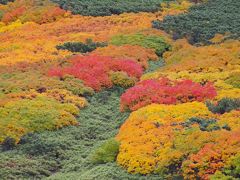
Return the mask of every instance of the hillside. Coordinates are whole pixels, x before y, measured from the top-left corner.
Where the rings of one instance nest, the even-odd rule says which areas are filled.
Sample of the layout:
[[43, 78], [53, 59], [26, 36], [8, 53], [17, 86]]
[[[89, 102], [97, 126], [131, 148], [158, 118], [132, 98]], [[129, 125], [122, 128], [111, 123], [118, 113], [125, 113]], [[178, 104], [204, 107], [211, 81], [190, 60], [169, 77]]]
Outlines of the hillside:
[[70, 179], [89, 180], [98, 179], [103, 180], [120, 179], [140, 180], [179, 179], [230, 179], [240, 179], [240, 40], [240, 19], [239, 15], [240, 1], [236, 0], [115, 0], [88, 0], [0, 0], [0, 179], [41, 179], [60, 180]]

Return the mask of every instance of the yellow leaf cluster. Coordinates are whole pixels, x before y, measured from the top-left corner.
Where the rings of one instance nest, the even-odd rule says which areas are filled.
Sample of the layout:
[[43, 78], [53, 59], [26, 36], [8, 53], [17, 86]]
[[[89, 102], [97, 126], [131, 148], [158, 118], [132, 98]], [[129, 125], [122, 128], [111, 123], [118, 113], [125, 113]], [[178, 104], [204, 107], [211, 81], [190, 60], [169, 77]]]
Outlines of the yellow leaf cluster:
[[[157, 166], [161, 158], [165, 157], [164, 155], [169, 152], [166, 148], [172, 147], [172, 142], [174, 138], [174, 134], [172, 124], [175, 123], [179, 123], [183, 122], [192, 117], [211, 118], [215, 117], [207, 108], [203, 103], [195, 102], [191, 102], [193, 103], [188, 103], [176, 105], [163, 105], [153, 104], [142, 108], [132, 113], [123, 125], [120, 130], [117, 138], [121, 143], [120, 152], [117, 158], [118, 163], [124, 167], [129, 171], [127, 172], [135, 173], [148, 174], [157, 170]], [[168, 155], [162, 162], [167, 161]], [[179, 156], [176, 153], [173, 157]]]

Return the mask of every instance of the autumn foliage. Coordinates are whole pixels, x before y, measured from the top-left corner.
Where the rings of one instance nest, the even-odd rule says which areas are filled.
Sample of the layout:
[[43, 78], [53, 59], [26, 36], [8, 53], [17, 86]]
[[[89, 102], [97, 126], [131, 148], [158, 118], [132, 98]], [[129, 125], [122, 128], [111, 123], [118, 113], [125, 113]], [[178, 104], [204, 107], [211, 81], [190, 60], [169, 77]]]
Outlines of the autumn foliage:
[[106, 47], [99, 48], [92, 52], [92, 54], [94, 54], [104, 56], [110, 56], [114, 58], [122, 58], [131, 59], [137, 62], [142, 65], [145, 69], [148, 68], [148, 61], [151, 60], [155, 61], [159, 59], [158, 58], [153, 49], [145, 48], [141, 46], [135, 45], [128, 45], [118, 46], [110, 45]]
[[164, 78], [159, 80], [147, 80], [139, 82], [137, 85], [127, 90], [121, 97], [121, 109], [124, 110], [129, 109], [133, 111], [138, 109], [142, 107], [153, 103], [162, 104], [173, 104], [189, 102], [196, 101], [202, 101], [216, 97], [216, 91], [211, 83], [204, 85], [198, 84], [200, 83], [195, 83], [190, 80], [176, 81], [172, 81], [168, 79]]
[[19, 19], [23, 22], [30, 22], [28, 21], [35, 22], [41, 24], [46, 23], [53, 22], [58, 19], [62, 18], [66, 15], [67, 15], [66, 11], [47, 0], [40, 1], [36, 0], [32, 1], [33, 0], [27, 0], [23, 1], [21, 0], [17, 0], [14, 2], [10, 3], [5, 6], [0, 6], [0, 10], [2, 11], [2, 16], [1, 21], [5, 23], [6, 24], [8, 24], [15, 21]]
[[[193, 5], [193, 1], [179, 0], [175, 1], [143, 0], [114, 2], [110, 0], [92, 1], [72, 0], [68, 1], [56, 0], [0, 0], [0, 148], [0, 179], [37, 179], [41, 178], [66, 179], [210, 179], [238, 179], [240, 174], [240, 110], [240, 63], [239, 59], [240, 43], [235, 36], [240, 33], [230, 34], [222, 30], [228, 29], [236, 33], [239, 22], [225, 21], [225, 17], [217, 15], [226, 13], [237, 19], [233, 14], [238, 12], [234, 4], [240, 4], [235, 0], [210, 0], [206, 3]], [[159, 28], [161, 24], [166, 24], [163, 28], [171, 34], [152, 28], [152, 21], [155, 27]], [[191, 45], [188, 41], [208, 43]], [[172, 40], [177, 39], [184, 36], [188, 39]], [[224, 18], [224, 23], [216, 21]], [[66, 10], [73, 10], [74, 15]], [[184, 14], [175, 17], [179, 12]], [[217, 9], [223, 9], [218, 14]], [[203, 12], [203, 17], [197, 14]], [[226, 25], [231, 22], [231, 27]]]
[[175, 105], [163, 105], [153, 104], [142, 108], [132, 113], [125, 123], [121, 128], [117, 138], [121, 143], [120, 148], [120, 152], [117, 159], [119, 164], [126, 168], [128, 172], [145, 174], [156, 173], [170, 177], [174, 174], [182, 174], [187, 179], [194, 179], [200, 177], [204, 179], [209, 179], [209, 176], [214, 174], [217, 170], [221, 170], [229, 159], [237, 154], [235, 150], [239, 148], [239, 135], [238, 131], [239, 125], [239, 111], [234, 111], [221, 115], [217, 115], [210, 112], [207, 108], [204, 103], [195, 102]]
[[113, 85], [111, 80], [109, 76], [110, 76], [109, 72], [118, 72], [118, 71], [127, 73], [127, 76], [132, 77], [139, 79], [143, 72], [141, 65], [140, 65], [135, 62], [131, 60], [125, 59], [112, 59], [111, 57], [97, 56], [76, 56], [70, 59], [72, 65], [68, 67], [62, 68], [54, 68], [49, 71], [49, 75], [51, 76], [55, 76], [62, 77], [67, 74], [69, 75], [73, 75], [73, 76], [83, 80], [83, 81], [85, 85], [90, 87], [97, 91], [101, 90], [103, 88], [108, 88], [112, 86]]

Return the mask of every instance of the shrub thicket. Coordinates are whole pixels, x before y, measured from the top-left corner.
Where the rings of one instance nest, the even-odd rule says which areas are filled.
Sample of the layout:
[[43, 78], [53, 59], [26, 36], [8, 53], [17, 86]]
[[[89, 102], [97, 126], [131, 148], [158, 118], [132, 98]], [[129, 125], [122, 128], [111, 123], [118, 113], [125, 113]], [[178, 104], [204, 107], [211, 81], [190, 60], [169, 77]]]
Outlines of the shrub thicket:
[[240, 99], [232, 99], [228, 98], [224, 98], [219, 101], [218, 101], [216, 105], [212, 104], [211, 102], [207, 102], [206, 105], [207, 105], [209, 110], [214, 113], [223, 114], [227, 112], [231, 112], [229, 111], [240, 109]]
[[7, 4], [9, 2], [13, 2], [15, 0], [0, 0], [0, 4]]
[[17, 142], [20, 140], [21, 136], [30, 132], [41, 132], [45, 130], [52, 130], [60, 128], [64, 126], [71, 125], [76, 125], [78, 124], [74, 116], [78, 114], [78, 108], [72, 104], [68, 103], [66, 104], [62, 104], [57, 101], [53, 99], [42, 96], [43, 97], [39, 96], [34, 99], [25, 99], [13, 101], [8, 102], [0, 108], [0, 143], [4, 142], [5, 138], [13, 138]]
[[102, 1], [96, 0], [87, 1], [85, 0], [51, 0], [54, 2], [59, 4], [61, 8], [72, 11], [75, 14], [80, 14], [86, 16], [108, 16], [114, 14], [120, 14], [126, 12], [155, 12], [159, 10], [160, 8], [160, 3], [164, 1], [162, 0], [126, 0], [122, 1], [110, 0], [100, 0]]
[[210, 0], [205, 3], [199, 4], [190, 8], [188, 13], [177, 15], [179, 16], [166, 16], [163, 21], [158, 21], [160, 20], [153, 21], [153, 27], [158, 29], [162, 29], [172, 34], [174, 39], [178, 39], [180, 38], [187, 37], [190, 43], [194, 44], [201, 42], [205, 43], [209, 43], [209, 40], [213, 38], [217, 33], [220, 34], [230, 33], [228, 38], [235, 38], [239, 37], [240, 27], [240, 15], [239, 11], [240, 7], [240, 0]]
[[109, 140], [105, 142], [98, 148], [93, 152], [92, 158], [92, 162], [95, 164], [99, 164], [111, 162], [114, 162], [119, 151], [119, 142], [114, 139], [109, 139]]
[[76, 52], [85, 53], [90, 52], [94, 50], [99, 47], [103, 47], [107, 45], [107, 43], [99, 42], [93, 42], [92, 39], [87, 39], [85, 43], [79, 42], [67, 42], [61, 45], [56, 46], [57, 49], [60, 50], [68, 50], [72, 52]]
[[16, 93], [33, 89], [41, 93], [43, 91], [55, 89], [65, 89], [72, 92], [73, 94], [78, 95], [88, 95], [93, 93], [93, 89], [89, 87], [84, 86], [83, 82], [80, 80], [71, 76], [67, 75], [60, 79], [55, 77], [52, 78], [42, 74], [35, 70], [31, 70], [33, 71], [21, 72], [16, 72], [12, 73], [12, 72], [0, 74], [0, 94], [3, 93], [7, 94], [10, 93]]
[[[119, 88], [109, 89], [109, 90], [96, 93], [88, 99], [90, 105], [82, 110], [78, 119], [80, 126], [71, 126], [55, 131], [45, 131], [40, 133], [28, 134], [22, 137], [19, 145], [16, 146], [14, 150], [2, 152], [0, 154], [0, 179], [34, 179], [48, 177], [48, 179], [109, 179], [122, 179], [145, 180], [149, 179], [149, 176], [144, 177], [139, 175], [133, 175], [128, 173], [114, 162], [103, 164], [92, 164], [92, 156], [97, 150], [102, 145], [109, 139], [113, 138], [117, 133], [119, 128], [128, 116], [128, 113], [120, 113], [119, 108], [119, 98], [125, 89]], [[151, 175], [150, 179], [160, 179], [159, 175]], [[106, 153], [105, 155], [110, 155]]]
[[166, 43], [166, 42], [163, 37], [154, 35], [135, 34], [132, 34], [128, 35], [119, 35], [113, 36], [111, 40], [111, 44], [119, 46], [127, 44], [134, 45], [138, 45], [143, 47], [146, 48], [154, 49], [157, 55], [160, 56], [166, 51], [170, 49], [170, 45]]

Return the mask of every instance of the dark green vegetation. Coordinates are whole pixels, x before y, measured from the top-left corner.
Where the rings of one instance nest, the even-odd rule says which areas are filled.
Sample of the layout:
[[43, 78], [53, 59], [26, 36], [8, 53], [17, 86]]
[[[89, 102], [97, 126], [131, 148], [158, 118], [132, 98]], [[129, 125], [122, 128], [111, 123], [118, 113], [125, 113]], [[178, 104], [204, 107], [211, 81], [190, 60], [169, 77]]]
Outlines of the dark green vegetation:
[[87, 39], [85, 43], [79, 42], [67, 42], [61, 45], [59, 45], [56, 47], [59, 51], [60, 49], [63, 50], [68, 50], [72, 52], [76, 52], [85, 53], [90, 52], [94, 50], [99, 47], [102, 47], [107, 46], [107, 43], [95, 42], [92, 41], [92, 39]]
[[231, 130], [229, 126], [227, 124], [222, 127], [221, 127], [217, 124], [217, 120], [215, 119], [206, 119], [194, 117], [192, 118], [191, 118], [184, 123], [182, 123], [182, 126], [186, 128], [190, 128], [192, 124], [197, 124], [199, 125], [199, 129], [202, 131], [206, 131], [211, 132], [209, 131], [214, 131], [222, 129]]
[[190, 8], [188, 13], [183, 14], [176, 16], [166, 16], [163, 21], [158, 21], [160, 20], [153, 21], [153, 27], [158, 29], [162, 29], [167, 32], [172, 34], [174, 39], [178, 39], [181, 38], [186, 37], [191, 44], [200, 43], [209, 43], [209, 40], [213, 38], [217, 33], [222, 34], [229, 33], [226, 38], [238, 38], [240, 35], [240, 15], [239, 11], [240, 7], [240, 0], [210, 0], [206, 3], [203, 3], [199, 5], [196, 5]]
[[[144, 177], [129, 174], [114, 162], [112, 162], [115, 158], [118, 148], [118, 143], [112, 140], [112, 139], [117, 133], [120, 126], [128, 116], [128, 113], [120, 113], [119, 108], [119, 98], [124, 89], [119, 88], [116, 88], [98, 93], [88, 99], [90, 105], [86, 108], [80, 111], [79, 126], [66, 127], [57, 131], [46, 131], [39, 134], [29, 134], [23, 137], [18, 145], [12, 150], [6, 151], [9, 145], [11, 150], [11, 140], [3, 146], [0, 146], [0, 175], [0, 179], [28, 179], [50, 177], [50, 179], [124, 179], [149, 179], [148, 177]], [[151, 179], [159, 179], [159, 177], [151, 176]], [[100, 154], [105, 156], [99, 158]]]
[[114, 14], [120, 14], [126, 12], [142, 12], [140, 11], [147, 12], [155, 12], [159, 10], [160, 8], [160, 3], [164, 1], [162, 0], [111, 0], [88, 0], [90, 1], [84, 0], [50, 0], [52, 1], [59, 4], [61, 8], [72, 11], [75, 14], [80, 14], [86, 16], [108, 16]]
[[214, 113], [223, 114], [227, 112], [231, 112], [229, 111], [240, 109], [240, 99], [232, 99], [228, 98], [224, 98], [219, 101], [218, 101], [216, 105], [215, 105], [210, 102], [208, 102], [206, 103], [209, 110]]
[[145, 71], [144, 73], [146, 73], [153, 72], [159, 68], [164, 66], [165, 64], [164, 60], [162, 58], [158, 58], [160, 59], [156, 61], [150, 61], [148, 62], [149, 66]]
[[9, 2], [13, 2], [15, 0], [0, 0], [0, 4], [7, 4]]

